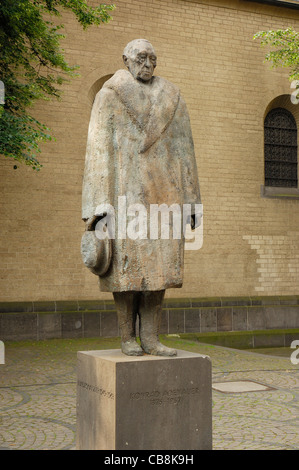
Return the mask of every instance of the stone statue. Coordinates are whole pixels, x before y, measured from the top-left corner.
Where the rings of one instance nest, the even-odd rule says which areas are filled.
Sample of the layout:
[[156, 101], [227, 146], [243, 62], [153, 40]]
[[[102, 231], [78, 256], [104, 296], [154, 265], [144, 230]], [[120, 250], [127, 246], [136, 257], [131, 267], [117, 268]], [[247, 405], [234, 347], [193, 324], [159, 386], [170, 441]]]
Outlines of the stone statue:
[[[157, 59], [153, 46], [146, 39], [137, 39], [129, 43], [124, 49], [123, 60], [127, 69], [118, 70], [102, 87], [95, 99], [90, 120], [83, 185], [83, 219], [86, 223], [86, 230], [82, 240], [81, 250], [84, 262], [99, 278], [100, 291], [113, 292], [120, 327], [122, 352], [128, 355], [141, 355], [145, 353], [164, 356], [175, 356], [177, 351], [160, 344], [158, 335], [165, 289], [181, 287], [183, 281], [184, 233], [173, 235], [175, 215], [168, 212], [170, 236], [161, 236], [161, 229], [153, 228], [153, 218], [149, 217], [152, 208], [178, 208], [181, 216], [180, 208], [187, 204], [191, 205], [200, 204], [200, 196], [196, 163], [189, 118], [185, 103], [177, 86], [162, 78], [153, 75]], [[139, 316], [139, 333], [141, 346], [136, 340], [136, 320]], [[195, 218], [193, 209], [189, 222], [194, 228]], [[139, 218], [132, 218], [139, 210]]]

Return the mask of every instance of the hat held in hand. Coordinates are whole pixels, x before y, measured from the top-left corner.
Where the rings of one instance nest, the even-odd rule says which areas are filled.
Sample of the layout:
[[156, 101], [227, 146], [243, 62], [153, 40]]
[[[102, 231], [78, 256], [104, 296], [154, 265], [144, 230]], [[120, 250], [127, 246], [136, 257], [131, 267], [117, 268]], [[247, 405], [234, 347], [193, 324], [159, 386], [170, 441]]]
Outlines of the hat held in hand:
[[112, 254], [112, 241], [109, 237], [101, 239], [97, 238], [95, 230], [88, 230], [83, 233], [81, 244], [81, 253], [83, 261], [86, 267], [94, 274], [100, 276], [104, 276], [108, 270], [111, 262]]

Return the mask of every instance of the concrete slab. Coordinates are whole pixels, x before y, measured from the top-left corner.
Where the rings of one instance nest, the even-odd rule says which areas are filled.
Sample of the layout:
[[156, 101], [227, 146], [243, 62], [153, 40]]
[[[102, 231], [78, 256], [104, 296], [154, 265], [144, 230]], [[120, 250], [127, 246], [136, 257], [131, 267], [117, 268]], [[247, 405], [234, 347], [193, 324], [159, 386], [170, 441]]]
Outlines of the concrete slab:
[[212, 387], [215, 390], [225, 393], [236, 393], [251, 392], [271, 390], [274, 388], [252, 381], [246, 380], [243, 381], [231, 381], [214, 383]]

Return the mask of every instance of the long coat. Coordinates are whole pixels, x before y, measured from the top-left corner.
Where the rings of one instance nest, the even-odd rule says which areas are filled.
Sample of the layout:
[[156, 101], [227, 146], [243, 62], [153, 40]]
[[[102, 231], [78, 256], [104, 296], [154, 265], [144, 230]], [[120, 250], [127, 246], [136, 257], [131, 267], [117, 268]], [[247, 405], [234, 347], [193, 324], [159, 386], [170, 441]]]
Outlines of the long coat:
[[[97, 95], [93, 106], [89, 128], [84, 177], [83, 182], [82, 217], [85, 221], [95, 214], [97, 206], [108, 203], [115, 209], [116, 221], [115, 238], [112, 242], [112, 261], [109, 269], [99, 282], [101, 291], [138, 291], [149, 290], [153, 291], [183, 286], [184, 237], [174, 239], [170, 231], [169, 239], [158, 238], [152, 239], [149, 232], [149, 216], [146, 222], [148, 230], [147, 236], [140, 239], [120, 238], [117, 230], [119, 217], [125, 217], [128, 227], [133, 215], [124, 215], [124, 209], [118, 210], [119, 195], [129, 208], [131, 204], [142, 204], [150, 214], [150, 204], [179, 205], [180, 209], [185, 204], [200, 204], [200, 196], [197, 170], [189, 118], [185, 103], [181, 96], [178, 88], [167, 80], [154, 76], [149, 84], [134, 79], [128, 70], [119, 70], [104, 85]], [[170, 216], [170, 229], [173, 224]]]

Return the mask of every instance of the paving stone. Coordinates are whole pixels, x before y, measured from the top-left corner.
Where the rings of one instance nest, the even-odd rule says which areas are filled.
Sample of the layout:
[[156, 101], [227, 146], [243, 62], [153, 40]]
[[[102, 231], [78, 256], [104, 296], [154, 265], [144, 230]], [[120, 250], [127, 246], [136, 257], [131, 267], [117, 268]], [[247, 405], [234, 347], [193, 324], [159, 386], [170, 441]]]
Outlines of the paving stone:
[[[201, 353], [210, 356], [212, 361], [213, 391], [213, 450], [299, 450], [299, 365], [293, 365], [289, 358], [269, 356], [205, 344], [195, 344], [177, 337], [178, 348]], [[78, 338], [73, 340], [68, 339], [14, 343], [6, 342], [5, 359], [6, 363], [0, 366], [0, 449], [39, 450], [75, 450], [76, 427], [76, 376], [77, 350], [111, 349], [118, 344], [118, 339]], [[242, 390], [234, 388], [234, 393], [224, 393], [216, 388], [218, 383], [250, 385], [266, 387], [266, 390]], [[167, 344], [167, 336], [162, 341]]]

